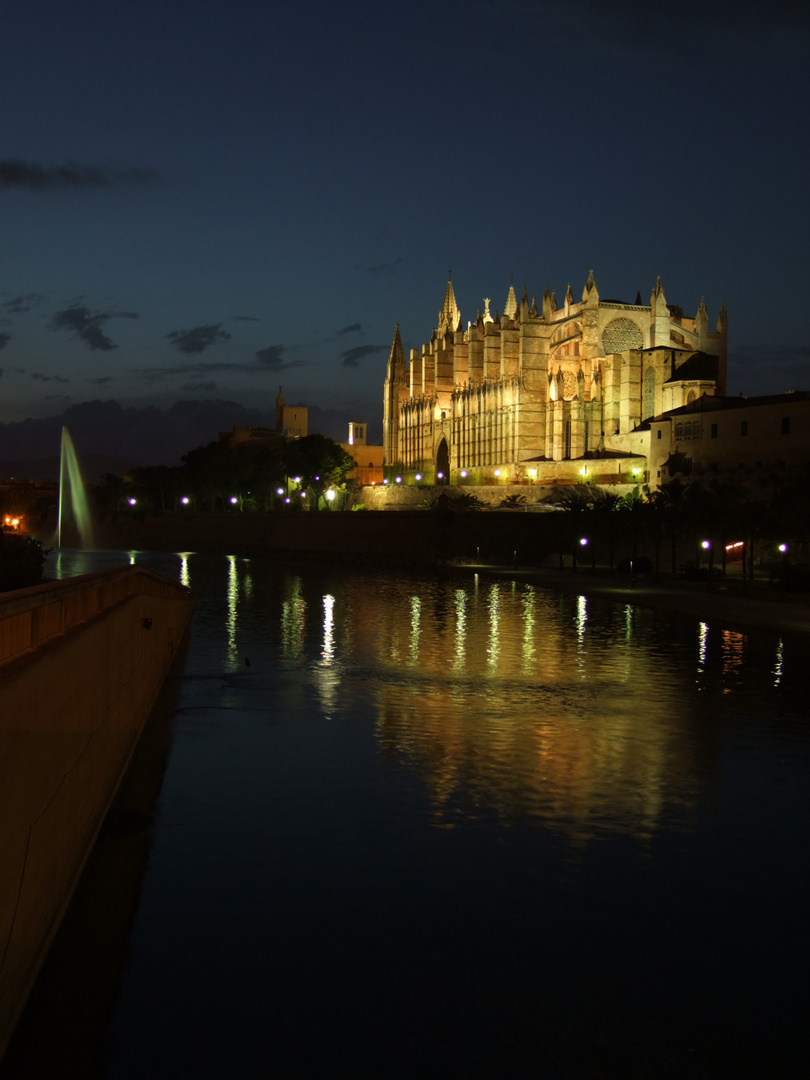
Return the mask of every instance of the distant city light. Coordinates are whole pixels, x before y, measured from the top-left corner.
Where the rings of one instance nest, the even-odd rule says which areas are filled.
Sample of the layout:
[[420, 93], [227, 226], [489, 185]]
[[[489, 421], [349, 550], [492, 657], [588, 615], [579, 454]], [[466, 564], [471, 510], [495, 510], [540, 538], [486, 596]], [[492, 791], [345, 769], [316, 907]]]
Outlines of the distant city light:
[[285, 501], [285, 504], [290, 504], [291, 500], [290, 497], [286, 497], [284, 501]]
[[537, 475], [537, 470], [535, 469], [528, 469], [528, 474], [531, 478], [535, 478]]
[[277, 495], [282, 496], [284, 493], [284, 489], [280, 487], [278, 488], [277, 489]]
[[460, 474], [462, 478], [464, 478], [468, 475], [467, 470], [461, 470], [461, 472]]
[[587, 475], [587, 467], [583, 466], [579, 471], [581, 476], [583, 476], [583, 477]]
[[500, 477], [501, 475], [501, 471], [500, 469], [496, 469], [494, 474], [496, 477]]
[[402, 478], [399, 476], [398, 475], [395, 479], [396, 484], [397, 483], [401, 483]]
[[326, 499], [331, 502], [335, 499], [336, 495], [335, 491], [333, 489], [329, 489], [326, 493]]
[[444, 476], [443, 472], [438, 472], [437, 474], [437, 478], [439, 479], [443, 479], [445, 477]]
[[298, 484], [302, 483], [301, 482], [301, 476], [297, 476], [293, 478], [295, 483]]
[[422, 479], [422, 475], [421, 473], [417, 473], [416, 475], [415, 473], [415, 479], [418, 481]]
[[584, 537], [580, 539], [580, 544], [583, 546], [587, 546], [588, 542], [587, 538]]
[[181, 498], [181, 503], [184, 505], [188, 505], [190, 500], [189, 501], [189, 497], [185, 496]]
[[135, 506], [137, 501], [135, 497], [130, 497], [128, 501], [129, 505], [131, 506]]
[[232, 496], [230, 499], [230, 503], [233, 505], [237, 504], [238, 500], [237, 496]]
[[788, 550], [788, 545], [784, 543], [782, 543], [781, 545], [780, 543], [778, 550], [783, 554], [787, 552]]
[[708, 540], [704, 540], [701, 545], [704, 550], [708, 550], [711, 546], [711, 542]]

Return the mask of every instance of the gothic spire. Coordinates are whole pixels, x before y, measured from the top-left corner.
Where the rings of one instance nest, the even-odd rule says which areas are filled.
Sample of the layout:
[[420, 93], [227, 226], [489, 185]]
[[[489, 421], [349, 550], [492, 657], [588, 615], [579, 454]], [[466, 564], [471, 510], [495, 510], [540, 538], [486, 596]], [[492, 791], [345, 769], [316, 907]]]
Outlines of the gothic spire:
[[444, 301], [441, 309], [439, 313], [439, 323], [438, 328], [440, 332], [445, 332], [448, 330], [455, 331], [459, 325], [460, 317], [460, 311], [456, 303], [451, 276], [447, 284]]
[[510, 284], [508, 295], [504, 308], [504, 315], [511, 319], [513, 319], [518, 306], [513, 284]]

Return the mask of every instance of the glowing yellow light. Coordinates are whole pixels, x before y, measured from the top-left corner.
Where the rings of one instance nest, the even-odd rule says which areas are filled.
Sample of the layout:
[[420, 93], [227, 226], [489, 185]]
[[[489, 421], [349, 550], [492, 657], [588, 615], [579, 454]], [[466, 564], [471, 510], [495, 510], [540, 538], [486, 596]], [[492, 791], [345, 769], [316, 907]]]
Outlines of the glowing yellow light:
[[326, 499], [331, 502], [335, 499], [336, 495], [334, 490], [331, 489], [326, 492]]
[[583, 466], [579, 471], [581, 476], [583, 476], [583, 477], [587, 475], [587, 467]]
[[500, 469], [496, 469], [495, 471], [495, 475], [496, 477], [500, 477], [501, 473], [501, 470]]
[[531, 478], [535, 478], [537, 475], [537, 470], [535, 469], [528, 469], [528, 474]]
[[396, 484], [397, 483], [401, 483], [402, 478], [399, 476], [398, 475], [395, 479]]
[[415, 473], [415, 479], [418, 481], [422, 479], [422, 475], [421, 473], [417, 473], [416, 475]]
[[467, 470], [461, 470], [461, 472], [460, 474], [463, 478], [467, 476], [468, 475]]

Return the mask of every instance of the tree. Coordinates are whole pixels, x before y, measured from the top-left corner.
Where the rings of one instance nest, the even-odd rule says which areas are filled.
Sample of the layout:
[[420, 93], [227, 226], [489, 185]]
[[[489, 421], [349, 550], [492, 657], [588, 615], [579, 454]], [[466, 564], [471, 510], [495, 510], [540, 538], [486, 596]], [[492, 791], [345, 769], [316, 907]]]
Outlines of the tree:
[[310, 489], [315, 497], [313, 503], [316, 508], [319, 500], [330, 487], [336, 487], [344, 484], [347, 476], [355, 467], [354, 459], [340, 445], [329, 438], [320, 434], [311, 434], [298, 439], [290, 440], [287, 445], [287, 476], [300, 476], [302, 489]]

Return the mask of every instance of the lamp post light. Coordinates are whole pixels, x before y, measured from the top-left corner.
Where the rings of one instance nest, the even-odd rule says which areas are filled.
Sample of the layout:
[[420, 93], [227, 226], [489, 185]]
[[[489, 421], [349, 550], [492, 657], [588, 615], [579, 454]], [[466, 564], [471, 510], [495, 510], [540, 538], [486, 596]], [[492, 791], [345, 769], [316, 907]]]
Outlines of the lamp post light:
[[325, 492], [325, 497], [330, 505], [334, 502], [336, 496], [336, 492], [331, 488]]
[[701, 544], [702, 549], [708, 552], [708, 583], [707, 587], [708, 591], [711, 591], [713, 586], [712, 580], [713, 576], [713, 547], [711, 541], [705, 539]]

